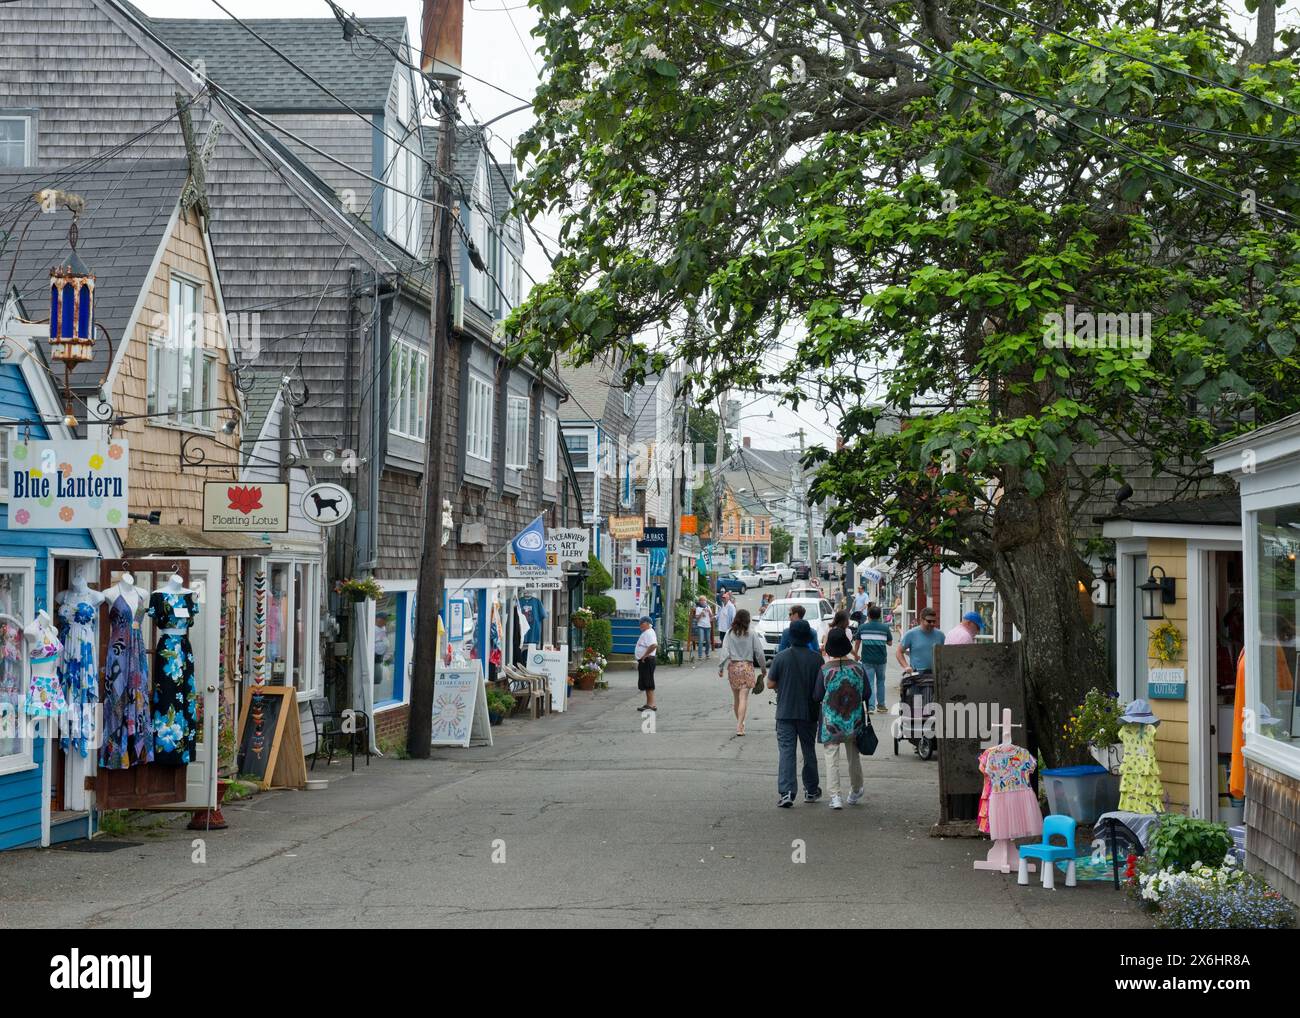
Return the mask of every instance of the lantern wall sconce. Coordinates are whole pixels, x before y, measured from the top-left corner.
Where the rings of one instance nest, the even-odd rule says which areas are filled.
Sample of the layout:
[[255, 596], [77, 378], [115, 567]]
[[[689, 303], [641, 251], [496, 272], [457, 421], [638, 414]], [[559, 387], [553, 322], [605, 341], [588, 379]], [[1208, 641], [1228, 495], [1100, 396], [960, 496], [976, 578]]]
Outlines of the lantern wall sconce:
[[[1151, 566], [1147, 580], [1138, 588], [1142, 596], [1142, 619], [1147, 620], [1161, 620], [1165, 618], [1163, 605], [1176, 603], [1176, 578], [1168, 577], [1160, 566]], [[1156, 579], [1156, 572], [1160, 572], [1160, 579]]]
[[1096, 588], [1098, 597], [1097, 604], [1103, 607], [1113, 607], [1116, 602], [1116, 590], [1117, 580], [1113, 561], [1103, 560], [1103, 568], [1098, 578], [1099, 584]]
[[69, 229], [70, 254], [64, 263], [51, 269], [50, 278], [50, 322], [49, 333], [52, 360], [63, 363], [69, 370], [73, 365], [92, 361], [94, 354], [94, 298], [95, 276], [83, 263], [76, 251], [77, 227], [75, 221]]

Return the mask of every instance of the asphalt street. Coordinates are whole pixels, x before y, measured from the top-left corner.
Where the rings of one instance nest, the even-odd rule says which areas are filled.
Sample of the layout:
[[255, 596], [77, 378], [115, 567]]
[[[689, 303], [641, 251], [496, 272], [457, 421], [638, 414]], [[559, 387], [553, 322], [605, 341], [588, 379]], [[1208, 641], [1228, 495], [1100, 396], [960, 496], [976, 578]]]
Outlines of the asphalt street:
[[0, 853], [0, 927], [120, 927], [182, 924], [187, 927], [741, 927], [814, 926], [953, 928], [1143, 927], [1144, 917], [1107, 883], [1046, 890], [1016, 885], [1015, 877], [971, 870], [989, 843], [927, 836], [937, 812], [937, 769], [908, 750], [895, 758], [888, 739], [865, 765], [867, 793], [863, 804], [834, 813], [823, 803], [776, 809], [774, 710], [767, 695], [756, 698], [746, 738], [735, 737], [728, 688], [712, 665], [659, 668], [660, 707], [651, 732], [638, 711], [634, 671], [611, 670], [609, 691], [574, 694], [569, 712], [539, 720], [508, 720], [491, 747], [437, 751], [427, 762], [380, 759], [351, 773], [346, 762], [315, 770], [331, 779], [325, 791], [265, 793], [226, 807], [230, 830], [194, 834], [176, 814], [152, 817], [122, 838], [95, 840], [96, 851], [62, 849]]

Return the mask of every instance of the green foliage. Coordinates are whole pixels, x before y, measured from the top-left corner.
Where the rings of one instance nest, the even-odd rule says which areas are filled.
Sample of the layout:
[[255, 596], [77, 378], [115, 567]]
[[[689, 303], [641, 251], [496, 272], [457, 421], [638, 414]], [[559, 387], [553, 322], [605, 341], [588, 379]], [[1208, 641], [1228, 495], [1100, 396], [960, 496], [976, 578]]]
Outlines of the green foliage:
[[612, 627], [609, 619], [597, 618], [586, 626], [585, 635], [585, 647], [607, 657], [612, 651]]
[[1155, 917], [1155, 926], [1166, 929], [1230, 929], [1251, 930], [1270, 929], [1281, 930], [1295, 928], [1296, 911], [1293, 905], [1259, 878], [1250, 874], [1243, 874], [1240, 880], [1226, 886], [1204, 885], [1189, 882], [1178, 884], [1161, 902]]
[[772, 527], [771, 531], [772, 561], [787, 562], [793, 543], [793, 536], [781, 526], [777, 525]]
[[1119, 702], [1117, 693], [1094, 688], [1088, 691], [1083, 702], [1065, 722], [1065, 733], [1067, 742], [1074, 747], [1085, 747], [1091, 744], [1100, 747], [1107, 747], [1119, 742], [1120, 717], [1124, 711], [1124, 706]]
[[587, 594], [602, 594], [613, 586], [613, 579], [598, 558], [594, 555], [590, 555], [588, 562], [588, 573], [584, 583], [584, 589]]
[[587, 594], [584, 599], [584, 607], [589, 609], [599, 618], [604, 618], [614, 615], [616, 608], [616, 603], [613, 597], [601, 594]]
[[680, 641], [686, 641], [688, 637], [690, 610], [688, 604], [679, 601], [674, 607], [674, 637]]
[[486, 696], [488, 711], [494, 713], [508, 715], [513, 711], [516, 705], [516, 698], [508, 692], [497, 689], [489, 689]]
[[379, 738], [377, 742], [380, 752], [392, 759], [403, 760], [411, 758], [404, 737], [385, 736]]
[[1156, 869], [1168, 869], [1180, 872], [1190, 870], [1195, 863], [1218, 866], [1234, 845], [1225, 824], [1189, 817], [1176, 813], [1169, 813], [1162, 816], [1158, 827], [1151, 837], [1147, 852], [1148, 863]]
[[99, 813], [98, 828], [100, 833], [107, 836], [120, 837], [126, 835], [131, 829], [131, 810], [111, 810]]

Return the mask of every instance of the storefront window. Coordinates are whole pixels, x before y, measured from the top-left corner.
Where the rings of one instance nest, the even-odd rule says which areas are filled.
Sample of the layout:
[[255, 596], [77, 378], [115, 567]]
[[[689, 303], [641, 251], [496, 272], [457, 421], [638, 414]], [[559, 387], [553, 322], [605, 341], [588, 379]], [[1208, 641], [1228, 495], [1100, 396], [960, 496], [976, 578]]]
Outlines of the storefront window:
[[294, 564], [294, 594], [293, 607], [294, 631], [292, 670], [295, 688], [302, 692], [312, 692], [321, 686], [315, 663], [317, 654], [320, 610], [320, 601], [317, 592], [317, 578], [319, 567], [316, 563], [300, 563]]
[[1297, 569], [1297, 558], [1300, 554], [1300, 504], [1261, 510], [1257, 514], [1259, 657], [1258, 713], [1253, 727], [1261, 734], [1283, 741], [1295, 742], [1300, 732], [1300, 701], [1296, 697], [1297, 651], [1297, 601], [1300, 597], [1300, 573]]
[[408, 595], [403, 592], [390, 592], [376, 604], [374, 647], [374, 684], [373, 699], [376, 706], [388, 703], [401, 703], [404, 697], [404, 676], [407, 607]]
[[21, 763], [27, 759], [31, 751], [30, 740], [25, 739], [19, 716], [26, 691], [26, 672], [21, 623], [25, 608], [24, 573], [0, 572], [0, 771], [8, 764]]
[[289, 632], [292, 621], [290, 613], [290, 589], [291, 567], [284, 563], [273, 563], [270, 568], [269, 585], [267, 600], [266, 640], [269, 680], [273, 684], [285, 684], [289, 659]]

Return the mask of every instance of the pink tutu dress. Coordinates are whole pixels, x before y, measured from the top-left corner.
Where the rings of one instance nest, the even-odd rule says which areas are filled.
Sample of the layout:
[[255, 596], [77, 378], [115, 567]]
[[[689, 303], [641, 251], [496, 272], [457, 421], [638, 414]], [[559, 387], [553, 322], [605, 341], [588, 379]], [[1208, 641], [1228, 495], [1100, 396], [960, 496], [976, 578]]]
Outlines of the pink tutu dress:
[[987, 831], [994, 840], [1027, 838], [1040, 836], [1042, 832], [1042, 815], [1036, 794], [1030, 786], [1029, 779], [1036, 766], [1035, 758], [1026, 749], [1008, 744], [1001, 744], [990, 747], [982, 753], [979, 760], [980, 771], [986, 776], [987, 812]]

